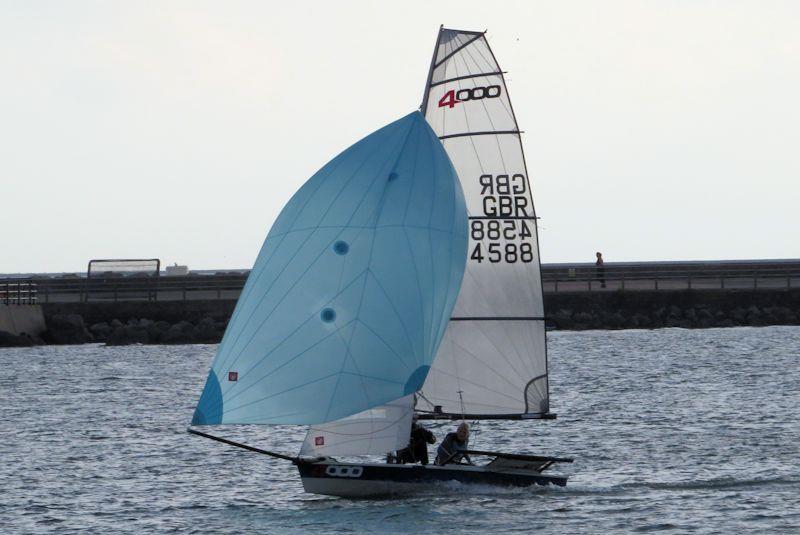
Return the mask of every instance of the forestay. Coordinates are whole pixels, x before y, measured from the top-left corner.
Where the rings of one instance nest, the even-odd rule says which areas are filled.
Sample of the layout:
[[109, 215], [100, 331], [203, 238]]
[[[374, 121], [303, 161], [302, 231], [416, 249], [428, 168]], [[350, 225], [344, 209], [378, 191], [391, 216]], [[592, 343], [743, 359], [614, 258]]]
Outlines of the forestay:
[[425, 117], [441, 140], [459, 176], [465, 195], [469, 217], [469, 242], [467, 268], [453, 316], [423, 390], [423, 398], [431, 403], [417, 409], [430, 410], [438, 404], [444, 413], [457, 414], [464, 412], [475, 417], [544, 417], [549, 409], [546, 347], [536, 219], [518, 125], [510, 102], [504, 77], [483, 33], [442, 29], [438, 37], [422, 107]]
[[316, 424], [336, 420], [414, 393], [422, 386], [445, 330], [461, 284], [467, 249], [465, 200], [455, 172], [439, 141], [420, 113], [415, 112], [368, 136], [340, 154], [309, 179], [287, 204], [270, 231], [249, 276], [218, 351], [194, 416], [193, 424], [262, 423]]
[[370, 409], [343, 419], [311, 427], [306, 436], [300, 452], [300, 456], [369, 455], [380, 455], [406, 447], [409, 442], [412, 415], [414, 411], [414, 395], [411, 394], [400, 399], [382, 406]]

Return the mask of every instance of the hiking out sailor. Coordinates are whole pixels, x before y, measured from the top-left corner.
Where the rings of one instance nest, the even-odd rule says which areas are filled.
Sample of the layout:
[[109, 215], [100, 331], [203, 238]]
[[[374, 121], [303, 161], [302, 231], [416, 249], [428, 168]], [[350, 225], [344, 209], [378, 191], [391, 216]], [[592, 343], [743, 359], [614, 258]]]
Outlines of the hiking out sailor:
[[469, 425], [465, 422], [461, 422], [455, 432], [448, 433], [439, 446], [437, 450], [437, 454], [435, 464], [440, 466], [449, 463], [459, 463], [463, 457], [469, 464], [472, 464], [469, 455], [463, 452], [468, 449], [469, 435]]
[[405, 448], [397, 452], [397, 462], [401, 464], [418, 462], [426, 466], [429, 462], [427, 444], [433, 444], [437, 441], [434, 434], [420, 425], [417, 420], [418, 418], [415, 413], [413, 416], [409, 445]]

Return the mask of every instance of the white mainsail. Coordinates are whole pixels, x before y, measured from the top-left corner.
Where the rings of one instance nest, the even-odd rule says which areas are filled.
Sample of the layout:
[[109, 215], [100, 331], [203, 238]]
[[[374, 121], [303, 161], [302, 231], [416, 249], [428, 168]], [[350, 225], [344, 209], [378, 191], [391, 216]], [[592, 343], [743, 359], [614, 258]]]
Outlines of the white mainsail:
[[467, 204], [470, 239], [467, 266], [453, 315], [421, 393], [417, 409], [424, 412], [434, 410], [449, 414], [465, 414], [471, 417], [548, 417], [549, 408], [546, 346], [537, 224], [518, 125], [509, 98], [503, 74], [490, 48], [484, 33], [441, 29], [437, 41], [421, 110], [444, 146], [459, 176]]

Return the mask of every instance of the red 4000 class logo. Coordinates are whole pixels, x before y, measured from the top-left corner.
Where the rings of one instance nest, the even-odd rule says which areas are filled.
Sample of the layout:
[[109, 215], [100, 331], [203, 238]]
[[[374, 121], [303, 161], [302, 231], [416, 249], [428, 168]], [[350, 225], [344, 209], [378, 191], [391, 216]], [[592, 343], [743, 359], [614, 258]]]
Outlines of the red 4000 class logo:
[[438, 107], [446, 107], [453, 108], [457, 103], [472, 100], [480, 100], [486, 98], [496, 98], [500, 96], [502, 88], [498, 85], [492, 85], [490, 86], [456, 90], [450, 90], [445, 93], [438, 102]]

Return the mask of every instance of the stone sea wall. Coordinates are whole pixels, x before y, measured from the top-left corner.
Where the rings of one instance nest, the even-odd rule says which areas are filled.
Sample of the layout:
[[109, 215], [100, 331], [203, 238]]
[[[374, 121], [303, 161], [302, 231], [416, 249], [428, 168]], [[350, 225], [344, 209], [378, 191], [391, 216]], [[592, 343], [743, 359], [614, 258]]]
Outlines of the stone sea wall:
[[545, 308], [548, 328], [562, 330], [613, 329], [648, 329], [670, 327], [693, 328], [781, 325], [800, 325], [800, 289], [790, 290], [696, 290], [674, 291], [630, 291], [551, 293], [545, 295]]
[[42, 304], [48, 329], [42, 337], [46, 343], [60, 344], [105, 343], [109, 345], [146, 344], [170, 344], [219, 343], [236, 304], [236, 300], [195, 300], [191, 301], [135, 301], [113, 302], [63, 303]]
[[[800, 325], [800, 289], [785, 290], [721, 290], [566, 292], [545, 294], [545, 308], [548, 328], [561, 330], [614, 329], [649, 329], [670, 327], [693, 328], [781, 325]], [[0, 346], [9, 345], [105, 343], [112, 346], [136, 343], [153, 344], [216, 343], [220, 341], [235, 306], [235, 300], [195, 300], [197, 301], [53, 303], [41, 305], [48, 329], [38, 337], [17, 338], [0, 336]]]

